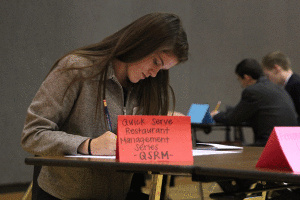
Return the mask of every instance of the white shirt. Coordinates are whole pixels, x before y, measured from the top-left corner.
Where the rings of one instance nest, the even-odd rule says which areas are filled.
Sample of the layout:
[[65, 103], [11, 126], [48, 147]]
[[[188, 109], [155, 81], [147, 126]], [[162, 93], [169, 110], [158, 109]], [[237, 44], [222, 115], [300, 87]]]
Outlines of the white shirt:
[[290, 78], [293, 74], [292, 72], [286, 79], [284, 83], [284, 85], [285, 87]]

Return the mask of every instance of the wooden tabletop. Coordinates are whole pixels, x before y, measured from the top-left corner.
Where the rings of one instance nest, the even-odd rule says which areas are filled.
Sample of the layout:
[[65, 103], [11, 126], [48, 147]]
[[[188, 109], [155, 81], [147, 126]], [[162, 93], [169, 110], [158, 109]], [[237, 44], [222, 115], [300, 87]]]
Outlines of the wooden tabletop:
[[56, 166], [75, 167], [79, 167], [102, 168], [108, 168], [122, 171], [145, 172], [150, 171], [160, 173], [185, 173], [192, 174], [194, 165], [193, 166], [193, 162], [151, 162], [147, 163], [135, 162], [137, 163], [131, 162], [119, 162], [118, 160], [114, 159], [91, 158], [73, 157], [52, 156], [48, 157], [29, 157], [25, 159], [25, 163], [29, 165], [46, 166]]
[[273, 181], [293, 183], [300, 183], [300, 174], [291, 172], [261, 168], [255, 168], [256, 164], [263, 150], [263, 147], [245, 147], [241, 153], [221, 154], [205, 156], [200, 156], [194, 157], [194, 175], [200, 175], [214, 177], [220, 177], [250, 179], [265, 181]]
[[82, 158], [74, 157], [30, 157], [25, 159], [25, 163], [29, 165], [36, 165], [40, 166], [44, 165], [49, 166], [83, 167], [100, 168], [107, 168], [124, 171], [143, 172], [152, 171], [150, 172], [177, 174], [177, 173], [192, 174], [195, 176], [218, 177], [224, 177], [241, 178], [271, 181], [280, 181], [292, 183], [300, 183], [300, 175], [296, 173], [279, 171], [277, 170], [260, 169], [255, 167], [256, 164], [263, 150], [263, 147], [244, 147], [244, 149], [238, 153], [222, 154], [199, 156], [194, 156], [194, 163], [178, 162], [158, 162], [146, 163], [120, 162], [115, 159]]

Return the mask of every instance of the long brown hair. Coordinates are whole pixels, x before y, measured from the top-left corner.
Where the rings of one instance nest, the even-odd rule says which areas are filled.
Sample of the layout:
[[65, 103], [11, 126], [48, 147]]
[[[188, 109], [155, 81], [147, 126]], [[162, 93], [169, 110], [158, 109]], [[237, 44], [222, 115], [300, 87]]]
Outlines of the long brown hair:
[[[98, 90], [98, 105], [105, 97], [105, 91], [107, 74], [110, 63], [114, 58], [126, 63], [130, 63], [138, 61], [149, 55], [159, 49], [171, 52], [175, 55], [180, 63], [186, 61], [188, 58], [188, 45], [186, 33], [183, 28], [179, 17], [174, 14], [164, 13], [151, 13], [140, 18], [113, 34], [107, 37], [98, 43], [77, 49], [67, 54], [58, 60], [54, 65], [51, 70], [55, 68], [60, 60], [66, 56], [73, 54], [85, 57], [92, 61], [94, 63], [90, 67], [94, 67], [97, 69], [97, 73], [92, 77], [86, 77], [88, 78], [92, 78], [100, 75], [100, 78]], [[175, 107], [175, 100], [174, 93], [169, 84], [169, 74], [168, 70], [160, 70], [156, 77], [150, 77], [140, 81], [133, 86], [137, 89], [139, 100], [138, 98], [139, 108], [138, 113], [145, 115], [167, 115], [169, 108], [169, 96], [172, 95], [173, 103], [173, 111]]]

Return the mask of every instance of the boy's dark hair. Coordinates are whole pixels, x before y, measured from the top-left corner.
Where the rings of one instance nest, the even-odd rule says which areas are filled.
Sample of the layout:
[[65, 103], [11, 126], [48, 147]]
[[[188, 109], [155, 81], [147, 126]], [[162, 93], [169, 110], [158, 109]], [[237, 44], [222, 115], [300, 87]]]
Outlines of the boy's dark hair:
[[251, 76], [253, 79], [257, 80], [263, 75], [263, 71], [258, 61], [254, 59], [244, 59], [244, 60], [237, 64], [235, 71], [236, 74], [242, 78], [244, 78], [244, 74], [245, 75]]

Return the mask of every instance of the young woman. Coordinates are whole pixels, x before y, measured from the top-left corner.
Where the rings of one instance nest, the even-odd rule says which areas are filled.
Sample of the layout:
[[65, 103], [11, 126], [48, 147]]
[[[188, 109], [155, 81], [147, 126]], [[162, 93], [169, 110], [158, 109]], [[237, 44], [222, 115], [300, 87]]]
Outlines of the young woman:
[[[169, 85], [169, 75], [168, 70], [174, 66], [188, 59], [188, 47], [187, 36], [177, 15], [165, 13], [153, 13], [143, 16], [117, 32], [98, 43], [72, 51], [58, 60], [54, 65], [45, 79], [29, 107], [21, 141], [22, 147], [27, 151], [35, 155], [71, 155], [75, 154], [110, 155], [115, 155], [116, 145], [116, 138], [117, 116], [126, 114], [131, 115], [137, 114], [148, 115], [167, 115], [169, 108], [169, 94], [173, 94], [173, 111], [175, 105], [173, 92]], [[116, 172], [112, 170], [106, 171], [92, 169], [43, 166], [37, 181], [40, 188], [39, 194], [48, 196], [53, 199], [125, 199], [130, 185], [132, 174]], [[112, 131], [109, 131], [106, 119], [103, 110], [103, 100], [106, 100], [112, 123]]]

